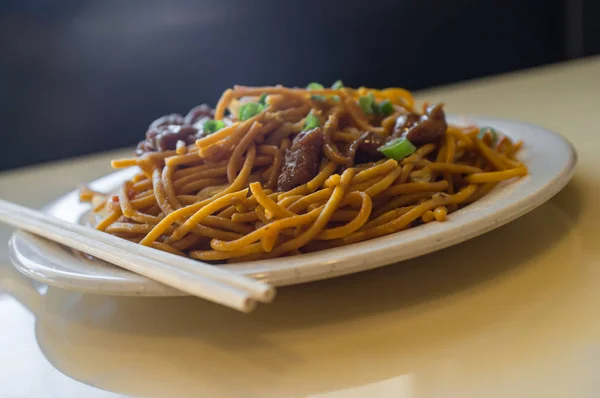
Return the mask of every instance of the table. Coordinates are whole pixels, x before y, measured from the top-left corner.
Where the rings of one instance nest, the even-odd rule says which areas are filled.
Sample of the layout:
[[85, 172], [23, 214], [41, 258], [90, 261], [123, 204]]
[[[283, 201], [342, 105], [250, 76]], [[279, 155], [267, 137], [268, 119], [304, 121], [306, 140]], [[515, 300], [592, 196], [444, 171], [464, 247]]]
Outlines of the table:
[[[41, 286], [21, 277], [8, 262], [5, 245], [0, 245], [0, 397], [105, 397], [126, 396], [179, 397], [487, 397], [524, 396], [556, 397], [597, 396], [600, 390], [600, 204], [600, 137], [597, 114], [600, 103], [600, 57], [596, 57], [419, 92], [419, 99], [445, 102], [450, 113], [477, 114], [516, 119], [544, 126], [568, 136], [579, 152], [579, 165], [573, 181], [548, 203], [516, 221], [490, 233], [454, 247], [404, 263], [328, 281], [282, 288], [274, 304], [261, 306], [248, 316], [195, 298], [126, 298], [96, 296]], [[108, 160], [125, 152], [120, 151], [59, 162], [0, 174], [0, 197], [38, 208], [55, 197], [109, 171]], [[12, 230], [0, 225], [0, 241], [7, 241]]]

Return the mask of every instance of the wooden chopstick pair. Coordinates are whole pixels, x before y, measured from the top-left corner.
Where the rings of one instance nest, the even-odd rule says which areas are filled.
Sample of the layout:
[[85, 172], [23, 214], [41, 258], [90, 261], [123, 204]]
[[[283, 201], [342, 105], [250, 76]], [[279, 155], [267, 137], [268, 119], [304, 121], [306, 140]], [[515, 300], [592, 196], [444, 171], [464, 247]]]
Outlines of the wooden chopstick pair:
[[250, 312], [256, 307], [256, 301], [268, 303], [275, 298], [275, 287], [203, 262], [181, 257], [152, 248], [140, 245], [81, 225], [70, 223], [20, 205], [0, 199], [0, 221], [26, 231], [91, 255], [126, 269], [193, 295], [245, 312]]

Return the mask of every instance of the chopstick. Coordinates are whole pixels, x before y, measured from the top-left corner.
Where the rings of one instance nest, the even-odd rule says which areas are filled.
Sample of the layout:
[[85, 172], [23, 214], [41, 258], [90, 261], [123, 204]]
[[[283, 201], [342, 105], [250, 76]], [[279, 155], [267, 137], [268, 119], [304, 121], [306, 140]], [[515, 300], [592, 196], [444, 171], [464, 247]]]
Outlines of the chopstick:
[[113, 264], [188, 293], [245, 312], [250, 312], [256, 307], [256, 301], [269, 302], [275, 298], [275, 288], [267, 284], [202, 262], [184, 258], [125, 240], [81, 225], [70, 223], [31, 209], [0, 199], [0, 221], [34, 234], [97, 257]]
[[9, 202], [4, 201], [0, 199], [0, 214], [2, 210], [3, 203], [7, 203], [10, 206], [15, 206], [20, 207], [19, 211], [27, 210], [29, 219], [35, 218], [43, 222], [47, 222], [64, 229], [77, 233], [86, 234], [91, 233], [95, 233], [95, 239], [127, 251], [136, 253], [141, 256], [147, 257], [202, 276], [208, 276], [209, 278], [223, 281], [249, 291], [253, 299], [267, 303], [273, 301], [275, 294], [275, 289], [270, 285], [263, 283], [259, 283], [255, 280], [217, 267], [197, 260], [193, 260], [130, 242], [129, 241], [76, 224], [70, 223], [31, 209], [25, 208], [19, 205]]

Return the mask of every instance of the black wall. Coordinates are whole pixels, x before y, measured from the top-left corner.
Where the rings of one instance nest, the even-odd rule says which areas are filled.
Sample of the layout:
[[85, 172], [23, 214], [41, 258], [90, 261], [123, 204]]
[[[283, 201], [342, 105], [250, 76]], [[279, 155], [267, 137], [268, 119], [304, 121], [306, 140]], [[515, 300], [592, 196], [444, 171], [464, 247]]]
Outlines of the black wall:
[[[416, 89], [563, 60], [567, 56], [568, 24], [565, 17], [565, 1], [552, 0], [446, 1], [422, 0], [272, 1], [227, 0], [181, 1], [101, 1], [27, 1], [0, 2], [0, 108], [3, 118], [0, 169], [135, 144], [143, 137], [146, 127], [153, 119], [170, 112], [184, 112], [200, 102], [214, 103], [224, 88], [237, 84], [282, 84], [303, 86], [312, 80], [329, 84], [340, 77], [347, 85], [396, 86]], [[589, 47], [597, 46], [597, 41], [587, 38]]]

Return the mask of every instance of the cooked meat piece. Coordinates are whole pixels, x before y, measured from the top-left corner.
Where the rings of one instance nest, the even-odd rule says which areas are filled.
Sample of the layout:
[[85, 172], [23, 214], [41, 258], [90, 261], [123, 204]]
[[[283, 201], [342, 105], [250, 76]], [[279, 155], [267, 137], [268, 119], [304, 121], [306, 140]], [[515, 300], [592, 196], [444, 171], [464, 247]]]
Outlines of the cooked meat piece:
[[155, 138], [156, 145], [155, 146], [159, 152], [176, 149], [176, 145], [178, 140], [184, 141], [187, 145], [194, 143], [196, 139], [196, 135], [197, 131], [194, 127], [185, 125], [179, 126], [171, 125], [164, 128]]
[[413, 113], [407, 113], [409, 114], [402, 115], [397, 118], [392, 136], [394, 138], [398, 138], [405, 134], [409, 128], [413, 127], [414, 125], [420, 121], [420, 115]]
[[382, 153], [378, 151], [378, 148], [386, 143], [387, 139], [375, 133], [371, 132], [367, 132], [360, 137], [364, 137], [357, 150], [355, 159], [355, 163], [363, 163], [367, 162], [376, 161], [384, 157]]
[[417, 146], [437, 141], [446, 131], [447, 125], [443, 109], [443, 105], [439, 104], [428, 107], [424, 115], [419, 115], [415, 113], [410, 113], [402, 115], [397, 118], [393, 133], [390, 137], [385, 138], [371, 132], [367, 133], [367, 137], [359, 146], [356, 155], [356, 163], [375, 161], [384, 157], [377, 149], [393, 139], [405, 137], [412, 143]]
[[159, 127], [171, 125], [180, 125], [184, 124], [184, 118], [179, 114], [169, 114], [157, 119], [150, 124], [148, 131], [146, 134], [147, 138], [152, 131]]
[[181, 140], [189, 145], [196, 141], [197, 131], [193, 126], [177, 125], [168, 125], [155, 128], [148, 136], [146, 140], [141, 142], [138, 144], [137, 153], [141, 154], [145, 152], [159, 152], [176, 149], [177, 141]]
[[139, 156], [147, 152], [153, 152], [154, 148], [152, 147], [152, 143], [146, 140], [139, 142], [136, 148], [135, 153]]
[[369, 156], [378, 157], [382, 157], [381, 152], [378, 151], [378, 148], [386, 143], [387, 139], [377, 134], [372, 132], [368, 132], [363, 140], [359, 146], [359, 151], [363, 152]]
[[206, 105], [199, 105], [189, 111], [185, 118], [179, 114], [170, 114], [162, 117], [151, 123], [146, 133], [146, 139], [138, 144], [136, 152], [139, 156], [146, 152], [157, 152], [176, 149], [177, 141], [181, 140], [190, 145], [203, 135], [203, 119], [208, 120], [214, 116], [214, 110]]
[[209, 106], [205, 104], [202, 104], [191, 109], [185, 117], [184, 120], [184, 124], [189, 125], [193, 125], [201, 119], [205, 119], [206, 120], [214, 118], [214, 109]]
[[428, 107], [424, 115], [421, 116], [419, 122], [410, 127], [402, 136], [404, 136], [412, 143], [416, 146], [434, 142], [441, 138], [445, 133], [447, 129], [447, 124], [442, 104], [439, 104]]
[[317, 127], [308, 131], [299, 133], [294, 139], [291, 148], [287, 150], [285, 154], [281, 172], [278, 179], [277, 188], [280, 191], [289, 191], [295, 187], [306, 183], [317, 175], [322, 156], [323, 134], [321, 127]]

